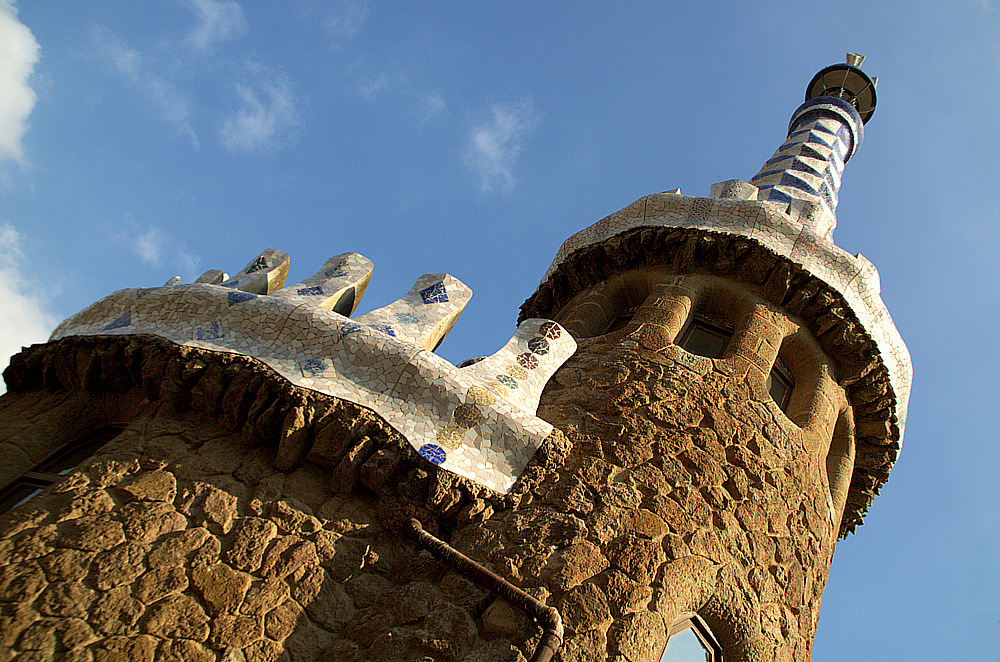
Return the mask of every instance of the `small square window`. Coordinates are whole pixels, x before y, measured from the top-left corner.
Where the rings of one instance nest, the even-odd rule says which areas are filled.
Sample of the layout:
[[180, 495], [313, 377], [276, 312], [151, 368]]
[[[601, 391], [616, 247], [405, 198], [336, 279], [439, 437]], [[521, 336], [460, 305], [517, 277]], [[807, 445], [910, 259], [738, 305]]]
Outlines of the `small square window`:
[[633, 319], [639, 307], [635, 306], [627, 309], [615, 317], [608, 327], [605, 333], [611, 333], [625, 328]]
[[731, 337], [732, 333], [701, 318], [694, 318], [683, 335], [679, 344], [684, 349], [690, 353], [711, 358], [717, 358], [721, 357]]
[[783, 362], [777, 358], [766, 380], [766, 387], [772, 398], [782, 411], [787, 413], [787, 408], [790, 401], [794, 383], [791, 374]]

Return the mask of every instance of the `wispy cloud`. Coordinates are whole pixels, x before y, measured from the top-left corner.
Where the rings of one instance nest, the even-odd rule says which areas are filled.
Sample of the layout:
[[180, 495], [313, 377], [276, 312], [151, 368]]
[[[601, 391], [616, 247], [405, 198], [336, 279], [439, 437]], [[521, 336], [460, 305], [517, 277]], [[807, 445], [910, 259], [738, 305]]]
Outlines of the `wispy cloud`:
[[368, 101], [375, 101], [379, 94], [387, 90], [390, 84], [387, 76], [380, 76], [377, 78], [363, 82], [359, 87], [359, 94]]
[[420, 110], [427, 118], [438, 114], [444, 111], [447, 106], [445, 99], [439, 94], [429, 94], [424, 96], [419, 105]]
[[36, 96], [28, 81], [38, 60], [40, 47], [29, 28], [19, 21], [14, 0], [0, 0], [0, 161], [9, 160], [23, 162], [22, 138], [27, 128], [27, 120], [35, 104]]
[[538, 124], [539, 116], [535, 113], [530, 97], [513, 104], [492, 106], [492, 120], [486, 123], [473, 128], [464, 158], [466, 165], [479, 176], [481, 191], [488, 192], [498, 189], [509, 190], [516, 184], [513, 169], [522, 150], [524, 138]]
[[141, 232], [131, 240], [132, 249], [145, 265], [155, 267], [161, 266], [166, 240], [166, 236], [164, 232], [158, 228], [150, 227]]
[[247, 26], [242, 6], [233, 0], [190, 0], [187, 2], [199, 21], [184, 40], [184, 45], [197, 54], [207, 54], [213, 51], [217, 44], [228, 40], [244, 32]]
[[[22, 346], [45, 341], [58, 321], [48, 310], [46, 297], [41, 292], [41, 287], [25, 275], [26, 262], [20, 247], [20, 235], [14, 227], [4, 223], [0, 228], [0, 308], [5, 312], [0, 317], [0, 371], [8, 365], [10, 357], [19, 352]], [[0, 394], [6, 389], [0, 381]]]
[[140, 52], [130, 47], [107, 29], [97, 28], [91, 31], [91, 37], [99, 55], [108, 62], [134, 87], [146, 96], [151, 103], [160, 113], [163, 120], [174, 126], [179, 133], [190, 138], [195, 149], [200, 148], [199, 140], [190, 123], [191, 112], [189, 103], [185, 95], [174, 85], [156, 72], [149, 60]]
[[130, 215], [125, 217], [125, 226], [114, 239], [126, 245], [144, 266], [155, 268], [167, 267], [176, 270], [186, 279], [193, 279], [196, 275], [201, 261], [199, 256], [190, 253], [184, 245], [179, 243], [161, 228], [154, 225], [141, 225]]
[[338, 47], [358, 34], [369, 18], [371, 11], [371, 3], [367, 0], [321, 0], [318, 2], [314, 1], [307, 4], [304, 12], [307, 17], [318, 14], [320, 18], [320, 22], [333, 47]]
[[291, 83], [285, 74], [266, 72], [261, 66], [251, 66], [250, 70], [254, 81], [247, 83], [236, 83], [235, 88], [240, 106], [224, 119], [220, 132], [220, 141], [228, 150], [250, 152], [271, 149], [285, 142], [298, 121], [297, 110]]

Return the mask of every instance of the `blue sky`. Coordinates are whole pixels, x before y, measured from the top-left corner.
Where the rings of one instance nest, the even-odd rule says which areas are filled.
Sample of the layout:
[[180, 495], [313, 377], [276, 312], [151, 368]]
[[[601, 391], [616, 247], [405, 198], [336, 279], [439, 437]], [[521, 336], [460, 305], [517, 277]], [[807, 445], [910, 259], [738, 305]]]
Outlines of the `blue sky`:
[[867, 257], [880, 269], [883, 297], [913, 355], [915, 374], [904, 451], [862, 528], [839, 545], [822, 607], [813, 660], [1000, 658], [1000, 534], [997, 433], [990, 417], [997, 395], [998, 213], [995, 190], [1000, 174], [1000, 12], [991, 0], [852, 2], [694, 3], [434, 3], [432, 8], [359, 0], [264, 3], [200, 0], [80, 3], [0, 0], [0, 300], [0, 355], [45, 338], [57, 322], [119, 287], [159, 285], [176, 273], [188, 281], [210, 267], [234, 272], [265, 247], [284, 249], [292, 258], [291, 282], [308, 277], [330, 256], [353, 249], [375, 261], [375, 275], [359, 313], [401, 297], [421, 273], [447, 271], [470, 285], [476, 295], [439, 353], [453, 361], [494, 351], [513, 334], [518, 305], [531, 293], [564, 238], [646, 194], [680, 187], [685, 194], [706, 195], [712, 182], [752, 177], [783, 139], [787, 122], [813, 74], [851, 50], [866, 54], [865, 71], [879, 77], [879, 105], [859, 152], [846, 168], [835, 237], [839, 246]]

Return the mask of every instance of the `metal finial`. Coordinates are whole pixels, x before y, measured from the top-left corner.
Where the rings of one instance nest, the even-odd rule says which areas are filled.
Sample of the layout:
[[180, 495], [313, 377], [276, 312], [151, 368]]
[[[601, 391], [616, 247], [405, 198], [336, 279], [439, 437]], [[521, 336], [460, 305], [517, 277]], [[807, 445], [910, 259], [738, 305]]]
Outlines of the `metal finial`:
[[857, 53], [848, 52], [846, 55], [846, 63], [856, 67], [860, 67], [865, 60], [865, 56], [861, 54]]

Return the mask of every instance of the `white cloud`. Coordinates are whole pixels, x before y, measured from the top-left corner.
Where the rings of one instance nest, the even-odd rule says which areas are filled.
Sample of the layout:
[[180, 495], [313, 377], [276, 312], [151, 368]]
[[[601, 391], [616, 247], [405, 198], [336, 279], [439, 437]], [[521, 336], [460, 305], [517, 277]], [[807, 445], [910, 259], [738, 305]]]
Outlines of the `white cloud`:
[[369, 18], [371, 7], [369, 0], [333, 0], [330, 2], [326, 2], [322, 8], [322, 21], [324, 29], [331, 39], [334, 46], [338, 46], [344, 42], [356, 36]]
[[191, 112], [186, 96], [173, 84], [155, 72], [153, 67], [142, 53], [130, 47], [110, 32], [103, 29], [96, 29], [91, 32], [92, 39], [100, 55], [106, 60], [137, 89], [148, 97], [150, 101], [158, 110], [165, 121], [173, 125], [179, 133], [188, 136], [196, 150], [201, 145], [190, 123]]
[[163, 255], [167, 238], [164, 232], [158, 228], [150, 227], [131, 239], [131, 244], [132, 248], [143, 264], [153, 267], [159, 267], [162, 263]]
[[27, 120], [36, 102], [36, 95], [27, 82], [38, 60], [40, 48], [30, 29], [18, 20], [17, 9], [13, 0], [0, 0], [0, 161], [5, 160], [23, 161], [23, 149], [21, 140], [27, 128]]
[[389, 85], [389, 80], [384, 76], [380, 76], [379, 78], [365, 82], [359, 86], [359, 94], [368, 101], [374, 101], [380, 93], [388, 89]]
[[259, 67], [252, 67], [251, 71], [256, 75], [257, 80], [249, 84], [236, 83], [235, 89], [241, 106], [224, 119], [220, 132], [220, 138], [223, 146], [232, 151], [259, 151], [276, 147], [286, 140], [291, 130], [297, 123], [297, 110], [290, 81], [283, 75], [268, 75]]
[[420, 103], [420, 109], [426, 117], [430, 117], [444, 111], [447, 105], [443, 97], [439, 94], [427, 94]]
[[481, 189], [486, 192], [499, 188], [509, 190], [514, 186], [515, 180], [513, 170], [516, 161], [522, 150], [524, 137], [539, 121], [529, 98], [510, 105], [494, 105], [492, 109], [492, 121], [473, 128], [465, 156], [465, 163], [479, 176]]
[[189, 0], [189, 5], [198, 18], [198, 22], [184, 40], [184, 44], [197, 54], [209, 54], [217, 44], [231, 39], [245, 31], [247, 26], [242, 7], [236, 2], [232, 0]]
[[[0, 226], [0, 307], [4, 312], [0, 317], [0, 371], [9, 364], [9, 358], [20, 351], [22, 346], [46, 341], [58, 321], [47, 309], [47, 298], [38, 292], [42, 288], [24, 275], [25, 260], [20, 248], [20, 236], [16, 229], [7, 223]], [[0, 394], [6, 389], [0, 381]]]
[[177, 262], [180, 268], [185, 274], [189, 274], [189, 278], [193, 278], [198, 271], [201, 261], [199, 256], [190, 253], [183, 247], [177, 248]]

